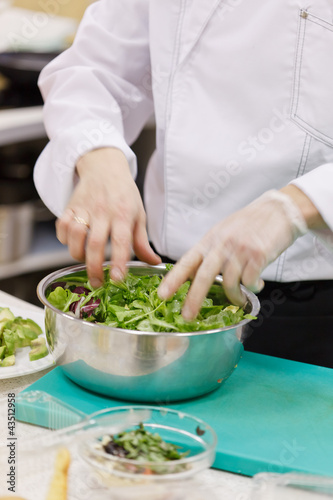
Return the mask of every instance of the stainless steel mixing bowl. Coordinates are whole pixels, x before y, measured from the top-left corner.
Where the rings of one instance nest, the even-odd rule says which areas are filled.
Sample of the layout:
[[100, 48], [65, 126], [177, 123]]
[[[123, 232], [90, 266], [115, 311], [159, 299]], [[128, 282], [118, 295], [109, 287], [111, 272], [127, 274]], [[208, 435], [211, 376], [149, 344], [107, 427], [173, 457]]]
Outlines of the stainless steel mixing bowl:
[[[145, 332], [115, 328], [92, 323], [76, 318], [53, 307], [46, 299], [46, 292], [51, 283], [63, 277], [86, 269], [84, 265], [78, 265], [56, 271], [45, 277], [39, 284], [37, 290], [38, 297], [45, 306], [45, 328], [50, 350], [68, 377], [78, 384], [91, 391], [126, 400], [161, 403], [192, 398], [205, 394], [219, 387], [223, 381], [229, 377], [237, 365], [243, 351], [243, 341], [247, 335], [250, 320], [246, 319], [235, 325], [218, 330], [200, 331], [188, 333], [167, 333]], [[167, 272], [164, 264], [152, 266], [139, 262], [129, 262], [129, 271], [137, 275], [157, 274], [162, 275]], [[242, 289], [248, 299], [244, 311], [256, 316], [260, 308], [258, 298], [243, 286]], [[222, 283], [222, 277], [217, 275], [215, 283]]]

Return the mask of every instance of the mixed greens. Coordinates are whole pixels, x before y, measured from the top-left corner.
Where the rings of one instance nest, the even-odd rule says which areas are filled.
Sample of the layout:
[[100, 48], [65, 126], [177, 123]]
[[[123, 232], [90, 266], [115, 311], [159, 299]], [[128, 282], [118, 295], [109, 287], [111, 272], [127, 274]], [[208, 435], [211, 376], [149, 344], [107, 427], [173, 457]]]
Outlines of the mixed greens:
[[122, 432], [115, 436], [107, 436], [103, 441], [103, 448], [105, 452], [121, 458], [124, 458], [136, 460], [143, 462], [163, 462], [173, 460], [178, 460], [185, 457], [188, 453], [180, 453], [176, 445], [164, 441], [159, 434], [147, 431], [142, 423], [140, 423], [137, 429]]
[[0, 367], [4, 367], [13, 366], [15, 363], [15, 357], [16, 349], [19, 348], [30, 346], [29, 359], [32, 361], [42, 358], [48, 354], [48, 349], [44, 338], [39, 337], [43, 332], [39, 325], [30, 319], [24, 319], [19, 316], [15, 317], [11, 310], [7, 307], [0, 307]]
[[109, 269], [105, 268], [103, 286], [95, 289], [90, 285], [85, 272], [80, 272], [66, 276], [52, 283], [47, 292], [47, 299], [53, 306], [62, 311], [87, 321], [100, 323], [114, 327], [133, 330], [163, 332], [190, 332], [204, 330], [219, 329], [238, 323], [245, 318], [256, 319], [241, 308], [230, 304], [223, 292], [223, 288], [219, 285], [213, 285], [208, 295], [205, 299], [199, 314], [193, 321], [185, 321], [181, 314], [183, 304], [190, 286], [190, 281], [185, 282], [169, 300], [161, 300], [157, 294], [157, 290], [164, 276], [158, 275], [135, 275], [129, 272], [124, 280], [119, 282], [114, 281], [110, 278]]
[[[164, 441], [158, 433], [152, 433], [145, 429], [144, 425], [140, 423], [137, 429], [122, 432], [115, 436], [105, 435], [95, 448], [104, 450], [108, 454], [129, 460], [134, 460], [143, 464], [137, 464], [119, 463], [116, 468], [136, 473], [151, 474], [162, 474], [170, 471], [170, 469], [163, 467], [163, 463], [182, 459], [188, 455], [190, 451], [184, 452], [180, 452], [177, 445]], [[189, 467], [185, 464], [179, 464], [171, 470], [173, 472], [179, 472]], [[152, 462], [152, 465], [147, 466], [147, 462]]]

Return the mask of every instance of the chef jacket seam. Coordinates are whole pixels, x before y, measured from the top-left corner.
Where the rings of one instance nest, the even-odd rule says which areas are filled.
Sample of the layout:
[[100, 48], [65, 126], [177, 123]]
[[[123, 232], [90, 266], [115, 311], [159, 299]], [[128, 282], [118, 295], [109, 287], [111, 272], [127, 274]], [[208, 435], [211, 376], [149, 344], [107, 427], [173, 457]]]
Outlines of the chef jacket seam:
[[193, 51], [196, 45], [200, 39], [215, 11], [216, 11], [222, 0], [217, 0], [215, 5], [212, 7], [195, 39], [190, 46], [187, 51], [183, 56], [180, 62], [180, 66], [183, 65], [186, 60]]
[[168, 241], [166, 234], [168, 227], [168, 179], [167, 156], [168, 147], [167, 149], [170, 131], [170, 126], [169, 128], [172, 106], [172, 93], [180, 49], [180, 44], [181, 34], [187, 0], [181, 0], [180, 11], [177, 25], [176, 36], [174, 47], [174, 52], [172, 57], [171, 70], [171, 77], [167, 93], [167, 100], [165, 112], [165, 125], [164, 158], [164, 183], [165, 189], [164, 208], [165, 206], [162, 225], [162, 236], [164, 243], [164, 247], [166, 255], [169, 255]]
[[[306, 133], [305, 136], [302, 152], [297, 173], [295, 178], [301, 177], [304, 173], [305, 167], [306, 167], [309, 156], [311, 142], [311, 138], [310, 134]], [[283, 271], [284, 271], [285, 263], [287, 256], [288, 249], [286, 249], [280, 257], [278, 261], [277, 269], [276, 274], [276, 281], [282, 281]]]
[[322, 136], [327, 138], [328, 140], [332, 140], [332, 138], [326, 134], [322, 132], [312, 125], [298, 115], [295, 115], [295, 118], [299, 119], [301, 121], [305, 124], [307, 125], [315, 131], [319, 133], [318, 134], [322, 135]]
[[291, 116], [292, 121], [298, 125], [304, 131], [320, 141], [331, 147], [333, 146], [333, 138], [325, 134], [303, 119], [299, 116], [298, 112], [300, 94], [301, 76], [306, 30], [306, 21], [311, 22], [333, 33], [333, 24], [332, 26], [327, 22], [318, 18], [317, 19], [328, 24], [332, 29], [329, 29], [313, 19], [313, 14], [307, 13], [309, 17], [305, 18], [300, 15], [299, 27], [298, 29], [296, 51], [294, 65], [294, 82], [292, 95]]
[[[328, 29], [331, 31], [333, 31], [333, 23], [330, 22], [325, 20], [325, 19], [319, 17], [312, 13], [308, 11], [306, 11], [307, 13], [307, 17], [306, 19], [311, 22], [315, 23], [323, 27], [324, 28]], [[328, 26], [323, 26], [323, 24], [327, 25]]]
[[302, 128], [305, 132], [309, 134], [316, 139], [317, 139], [322, 142], [331, 147], [333, 146], [333, 137], [331, 137], [323, 133], [303, 119], [298, 115], [294, 114], [296, 115], [292, 115], [291, 119]]
[[286, 256], [287, 250], [279, 257], [276, 272], [276, 281], [281, 281], [284, 267], [284, 264]]
[[303, 175], [308, 160], [311, 142], [311, 138], [310, 134], [306, 133], [304, 142], [303, 149], [299, 165], [299, 168], [295, 178], [297, 178]]
[[164, 242], [164, 247], [167, 255], [169, 255], [169, 240], [166, 236], [168, 229], [168, 221], [169, 213], [167, 209], [168, 205], [167, 160], [167, 146], [170, 132], [169, 125], [171, 120], [172, 98], [175, 76], [178, 70], [183, 67], [188, 58], [192, 53], [208, 24], [214, 12], [222, 1], [218, 0], [214, 6], [210, 11], [196, 39], [180, 62], [179, 63], [180, 47], [180, 40], [185, 14], [187, 0], [183, 0], [182, 7], [177, 28], [177, 38], [175, 46], [175, 52], [172, 61], [172, 78], [168, 90], [168, 101], [166, 111], [166, 129], [164, 157], [164, 162], [165, 170], [164, 168], [165, 202], [165, 209], [162, 227], [162, 231]]
[[308, 19], [308, 21], [313, 23], [316, 24], [324, 29], [329, 30], [327, 31], [333, 32], [333, 24], [331, 27], [325, 26], [321, 23], [310, 19]]
[[307, 133], [306, 135], [305, 133], [305, 139], [303, 145], [301, 157], [299, 162], [299, 166], [296, 174], [296, 178], [299, 177], [303, 161], [305, 148], [306, 144]]
[[306, 27], [306, 20], [300, 16], [300, 19], [298, 35], [298, 41], [296, 51], [295, 67], [294, 78], [294, 88], [293, 99], [292, 112], [292, 116], [296, 116], [297, 111], [299, 102], [300, 86], [302, 65], [304, 44], [305, 39]]

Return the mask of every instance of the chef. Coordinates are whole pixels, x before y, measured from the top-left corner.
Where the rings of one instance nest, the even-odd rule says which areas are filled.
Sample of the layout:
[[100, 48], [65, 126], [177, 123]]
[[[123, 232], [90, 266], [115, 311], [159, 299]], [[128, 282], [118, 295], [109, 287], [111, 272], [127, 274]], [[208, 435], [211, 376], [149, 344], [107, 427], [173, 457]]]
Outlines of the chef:
[[[46, 129], [50, 140], [35, 166], [35, 183], [41, 198], [57, 217], [57, 234], [60, 241], [68, 246], [72, 257], [86, 262], [92, 286], [98, 286], [103, 279], [102, 266], [106, 241], [111, 238], [113, 279], [122, 279], [132, 248], [138, 258], [152, 264], [168, 259], [178, 262], [160, 287], [160, 297], [167, 298], [189, 277], [194, 279], [183, 310], [184, 319], [195, 317], [214, 277], [223, 273], [225, 291], [231, 301], [240, 305], [244, 301], [240, 283], [259, 294], [261, 313], [245, 346], [250, 350], [333, 367], [333, 72], [332, 57], [333, 35], [333, 6], [330, 0], [318, 0], [310, 6], [303, 0], [283, 0], [263, 3], [259, 0], [100, 0], [87, 9], [72, 47], [60, 55], [42, 71], [39, 83], [45, 102], [44, 115]], [[144, 208], [135, 181], [136, 159], [130, 147], [152, 114], [156, 121], [156, 149], [150, 161], [145, 179]]]

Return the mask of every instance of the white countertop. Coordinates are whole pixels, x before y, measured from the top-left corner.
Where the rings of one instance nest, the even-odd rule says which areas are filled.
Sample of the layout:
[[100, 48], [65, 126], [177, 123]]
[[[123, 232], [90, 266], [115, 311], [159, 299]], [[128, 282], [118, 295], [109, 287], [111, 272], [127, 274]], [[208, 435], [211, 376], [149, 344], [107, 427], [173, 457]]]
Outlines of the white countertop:
[[[211, 494], [207, 496], [207, 500], [212, 497], [212, 493], [217, 499], [226, 500], [250, 500], [251, 496], [251, 491], [252, 479], [247, 477], [221, 471], [210, 469], [200, 474], [199, 480], [201, 485], [207, 492], [211, 490]], [[0, 421], [6, 423], [6, 402], [8, 393], [13, 393], [17, 394], [51, 370], [50, 369], [30, 375], [9, 379], [1, 380]], [[53, 432], [31, 425], [17, 422], [18, 447], [20, 441], [35, 436]], [[2, 303], [11, 306], [15, 306], [26, 309], [28, 315], [28, 311], [39, 310], [39, 308], [5, 293], [0, 290], [0, 308]], [[6, 425], [0, 424], [0, 442], [3, 443], [7, 440], [7, 429]], [[0, 473], [0, 494], [5, 492], [3, 481], [4, 477]], [[35, 498], [29, 498], [29, 493], [27, 490], [27, 500], [35, 500]], [[0, 463], [0, 470], [4, 470], [2, 467], [6, 465]]]
[[[78, 265], [80, 263], [72, 257], [69, 252], [68, 247], [60, 243], [56, 236], [54, 222], [36, 224], [33, 233], [32, 242], [31, 247], [27, 253], [18, 259], [10, 262], [0, 263], [0, 280], [22, 275], [26, 273], [47, 269], [56, 268], [60, 269], [74, 264]], [[109, 259], [111, 250], [110, 243], [107, 243], [105, 251], [105, 259]]]
[[0, 146], [19, 142], [41, 138], [46, 136], [45, 128], [43, 124], [43, 106], [35, 106], [33, 107], [29, 107], [5, 110], [0, 110]]
[[72, 258], [67, 247], [61, 244], [57, 239], [53, 221], [47, 224], [36, 224], [33, 234], [31, 247], [27, 254], [12, 262], [0, 263], [0, 280], [32, 272], [55, 267], [62, 268], [79, 262]]

